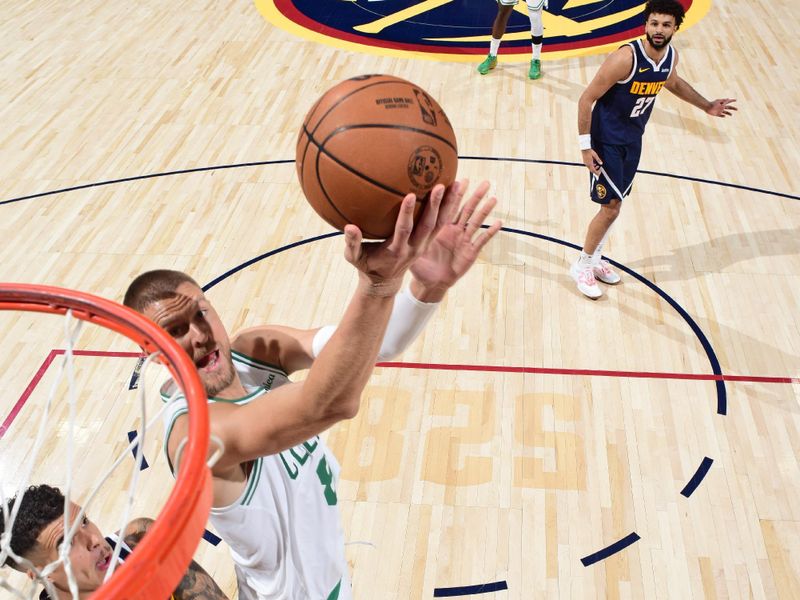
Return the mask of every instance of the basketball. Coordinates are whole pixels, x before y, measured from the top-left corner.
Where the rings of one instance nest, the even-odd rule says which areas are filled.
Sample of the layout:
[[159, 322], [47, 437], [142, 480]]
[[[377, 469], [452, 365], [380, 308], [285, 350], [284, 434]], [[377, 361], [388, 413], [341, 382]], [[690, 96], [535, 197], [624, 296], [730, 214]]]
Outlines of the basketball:
[[409, 81], [386, 75], [364, 75], [341, 82], [326, 92], [313, 106], [307, 115], [298, 136], [296, 151], [296, 168], [304, 194], [315, 211], [329, 224], [341, 231], [348, 222], [358, 226], [366, 239], [383, 239], [392, 236], [402, 199], [409, 193], [416, 194], [415, 221], [421, 214], [431, 189], [438, 183], [449, 185], [454, 181], [457, 169], [457, 147], [454, 131], [443, 109], [428, 93]]

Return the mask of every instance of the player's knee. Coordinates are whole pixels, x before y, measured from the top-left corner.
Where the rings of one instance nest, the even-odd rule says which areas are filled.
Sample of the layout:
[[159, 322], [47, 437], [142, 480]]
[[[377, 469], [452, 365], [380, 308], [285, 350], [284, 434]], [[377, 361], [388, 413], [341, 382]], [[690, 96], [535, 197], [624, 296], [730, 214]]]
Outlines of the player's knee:
[[601, 212], [603, 216], [609, 223], [614, 221], [618, 217], [620, 210], [621, 205], [620, 201], [616, 200], [611, 200], [607, 205], [602, 205]]

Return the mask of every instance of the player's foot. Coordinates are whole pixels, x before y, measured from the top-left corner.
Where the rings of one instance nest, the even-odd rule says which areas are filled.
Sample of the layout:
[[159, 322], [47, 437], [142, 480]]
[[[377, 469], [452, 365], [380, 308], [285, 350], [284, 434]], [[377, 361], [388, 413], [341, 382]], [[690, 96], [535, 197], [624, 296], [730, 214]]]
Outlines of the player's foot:
[[577, 287], [580, 292], [591, 299], [596, 299], [600, 297], [602, 293], [596, 281], [592, 266], [582, 264], [579, 259], [570, 267], [570, 274], [577, 284]]
[[497, 64], [497, 57], [490, 54], [488, 54], [486, 58], [477, 68], [478, 72], [482, 75], [487, 74], [491, 70], [495, 68]]
[[621, 279], [617, 273], [611, 269], [610, 264], [605, 260], [601, 260], [599, 265], [593, 266], [593, 273], [596, 279], [604, 283], [613, 285], [619, 283]]
[[532, 59], [530, 63], [530, 67], [528, 75], [529, 79], [533, 80], [538, 79], [542, 77], [541, 66], [541, 61], [538, 59]]

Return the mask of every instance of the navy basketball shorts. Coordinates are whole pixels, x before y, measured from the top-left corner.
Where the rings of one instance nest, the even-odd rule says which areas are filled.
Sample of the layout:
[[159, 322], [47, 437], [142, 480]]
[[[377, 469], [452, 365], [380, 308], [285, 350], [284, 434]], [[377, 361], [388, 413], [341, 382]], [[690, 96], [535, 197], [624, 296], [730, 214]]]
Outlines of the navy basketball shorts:
[[592, 201], [601, 204], [607, 204], [612, 200], [617, 199], [621, 200], [630, 193], [641, 155], [641, 139], [637, 143], [622, 145], [615, 145], [599, 143], [592, 146], [603, 163], [601, 167], [601, 173], [599, 177], [590, 173], [590, 193]]

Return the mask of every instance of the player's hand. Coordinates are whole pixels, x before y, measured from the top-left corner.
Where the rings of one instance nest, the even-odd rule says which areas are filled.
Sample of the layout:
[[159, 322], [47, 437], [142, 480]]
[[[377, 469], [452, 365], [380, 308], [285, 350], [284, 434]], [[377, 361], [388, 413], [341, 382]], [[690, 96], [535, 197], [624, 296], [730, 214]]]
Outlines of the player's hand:
[[413, 261], [425, 251], [444, 223], [440, 216], [440, 208], [445, 191], [444, 185], [439, 184], [431, 190], [429, 199], [424, 208], [423, 213], [415, 225], [413, 217], [417, 197], [413, 194], [406, 195], [401, 204], [393, 236], [382, 242], [364, 242], [361, 231], [356, 225], [348, 224], [345, 228], [345, 258], [358, 269], [371, 286], [370, 293], [377, 295], [392, 295], [399, 290], [404, 274]]
[[717, 99], [711, 102], [710, 106], [706, 109], [706, 113], [712, 116], [722, 117], [731, 116], [733, 112], [738, 110], [736, 106], [733, 103], [737, 101], [734, 99], [724, 98], [726, 99]]
[[489, 183], [485, 181], [478, 186], [466, 202], [462, 206], [462, 200], [468, 188], [468, 180], [455, 183], [448, 189], [440, 210], [440, 221], [446, 221], [423, 253], [409, 266], [414, 279], [412, 283], [412, 292], [418, 300], [425, 302], [439, 302], [447, 290], [455, 284], [474, 264], [482, 248], [492, 239], [502, 226], [502, 222], [498, 220], [481, 233], [481, 226], [497, 204], [495, 196], [483, 201], [489, 189]]
[[603, 163], [598, 154], [592, 149], [581, 150], [583, 161], [586, 167], [594, 174], [598, 176], [600, 175], [600, 168]]

